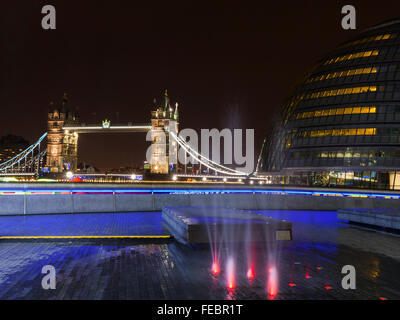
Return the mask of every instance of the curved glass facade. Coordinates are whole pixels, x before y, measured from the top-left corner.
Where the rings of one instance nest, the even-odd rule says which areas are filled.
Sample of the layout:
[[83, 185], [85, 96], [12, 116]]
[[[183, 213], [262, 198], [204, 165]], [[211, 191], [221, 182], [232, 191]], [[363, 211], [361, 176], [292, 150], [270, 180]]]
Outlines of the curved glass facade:
[[266, 173], [273, 175], [276, 182], [294, 184], [326, 186], [341, 186], [392, 189], [400, 189], [400, 20], [395, 20], [368, 29], [362, 32], [355, 38], [341, 45], [320, 60], [317, 64], [305, 77], [303, 81], [294, 91], [285, 104], [276, 126], [271, 135], [266, 138], [258, 161], [257, 170], [259, 174]]

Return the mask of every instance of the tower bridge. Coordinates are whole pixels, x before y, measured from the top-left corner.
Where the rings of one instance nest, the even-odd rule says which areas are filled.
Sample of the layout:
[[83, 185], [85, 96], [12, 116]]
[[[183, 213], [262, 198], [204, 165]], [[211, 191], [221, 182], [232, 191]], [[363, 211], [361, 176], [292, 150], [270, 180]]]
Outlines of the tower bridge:
[[46, 167], [44, 169], [49, 172], [58, 173], [65, 171], [76, 171], [78, 162], [78, 150], [79, 134], [110, 133], [151, 132], [151, 142], [154, 146], [150, 161], [150, 173], [167, 174], [171, 171], [167, 160], [166, 164], [161, 163], [161, 159], [162, 153], [157, 146], [161, 141], [158, 137], [163, 133], [170, 137], [166, 129], [170, 127], [170, 122], [173, 122], [177, 132], [178, 130], [178, 106], [176, 105], [174, 110], [171, 106], [167, 91], [165, 91], [163, 104], [158, 107], [154, 99], [154, 109], [151, 113], [151, 123], [135, 124], [131, 122], [124, 124], [113, 124], [109, 119], [104, 119], [101, 124], [91, 124], [81, 123], [78, 113], [68, 110], [66, 94], [62, 99], [61, 108], [56, 108], [48, 112], [48, 135]]
[[146, 139], [151, 144], [149, 157], [150, 173], [167, 175], [174, 172], [174, 181], [179, 177], [185, 177], [185, 174], [179, 174], [177, 169], [178, 149], [182, 150], [189, 156], [219, 177], [243, 178], [249, 174], [226, 167], [207, 158], [198, 152], [178, 134], [179, 130], [179, 119], [178, 104], [171, 105], [167, 91], [165, 91], [164, 98], [161, 105], [157, 105], [155, 98], [149, 123], [137, 123], [129, 122], [125, 124], [115, 124], [106, 118], [99, 124], [88, 124], [81, 122], [78, 112], [69, 110], [67, 94], [64, 94], [59, 107], [51, 105], [47, 119], [47, 132], [35, 143], [15, 157], [4, 163], [0, 163], [0, 175], [15, 174], [26, 174], [31, 173], [39, 176], [40, 172], [59, 174], [69, 171], [77, 172], [79, 136], [83, 134], [143, 132], [147, 134]]

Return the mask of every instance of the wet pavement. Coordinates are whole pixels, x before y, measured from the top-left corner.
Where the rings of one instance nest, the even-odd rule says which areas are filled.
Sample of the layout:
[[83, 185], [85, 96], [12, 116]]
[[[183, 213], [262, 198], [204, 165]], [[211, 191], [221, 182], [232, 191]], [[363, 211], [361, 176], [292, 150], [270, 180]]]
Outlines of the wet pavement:
[[[346, 224], [336, 217], [336, 212], [322, 211], [256, 211], [268, 216], [293, 222], [293, 241], [254, 246], [239, 246], [222, 248], [219, 263], [220, 273], [212, 274], [212, 255], [209, 246], [192, 247], [179, 244], [175, 241], [152, 243], [112, 243], [35, 241], [31, 242], [0, 242], [0, 299], [7, 299], [400, 299], [400, 236]], [[140, 213], [60, 215], [21, 217], [0, 217], [0, 235], [64, 235], [167, 234], [162, 222], [161, 212]], [[342, 277], [341, 270], [344, 265], [353, 265], [356, 270], [356, 290], [344, 290], [341, 285]], [[54, 265], [56, 272], [56, 290], [42, 290], [41, 281], [44, 276], [41, 272], [43, 265]], [[233, 276], [228, 273], [227, 259], [232, 256], [234, 263]], [[247, 277], [250, 264], [253, 268], [254, 277]], [[229, 289], [229, 283], [233, 278], [233, 287]]]

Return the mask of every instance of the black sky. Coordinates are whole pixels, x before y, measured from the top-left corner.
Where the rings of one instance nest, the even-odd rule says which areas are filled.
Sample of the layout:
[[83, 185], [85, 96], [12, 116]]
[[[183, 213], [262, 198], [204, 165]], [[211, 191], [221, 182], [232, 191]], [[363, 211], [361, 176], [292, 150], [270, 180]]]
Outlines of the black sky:
[[[32, 142], [46, 130], [46, 120], [49, 102], [60, 100], [64, 92], [68, 93], [71, 107], [78, 106], [82, 122], [91, 123], [107, 117], [116, 123], [118, 111], [120, 122], [148, 122], [153, 98], [160, 98], [167, 88], [172, 102], [178, 101], [180, 106], [181, 128], [254, 128], [256, 136], [256, 153], [260, 149], [263, 138], [272, 124], [272, 114], [278, 109], [295, 84], [320, 57], [364, 28], [400, 16], [400, 5], [398, 1], [338, 1], [334, 0], [314, 1], [210, 1], [106, 1], [94, 0], [72, 1], [48, 0], [44, 1], [20, 0], [2, 4], [0, 16], [0, 107], [0, 136], [9, 133], [21, 135]], [[144, 134], [80, 136], [80, 159], [100, 167], [139, 164], [144, 160], [146, 147]], [[357, 31], [350, 31], [341, 29], [341, 6], [352, 3], [357, 9]], [[57, 29], [49, 32], [41, 28], [41, 7], [47, 4], [55, 5], [57, 12]]]

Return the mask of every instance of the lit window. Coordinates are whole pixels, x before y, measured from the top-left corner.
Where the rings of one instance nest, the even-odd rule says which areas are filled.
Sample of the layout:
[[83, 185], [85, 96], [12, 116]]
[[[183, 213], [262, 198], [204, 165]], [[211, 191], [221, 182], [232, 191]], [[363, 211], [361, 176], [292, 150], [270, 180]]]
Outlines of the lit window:
[[338, 129], [316, 130], [312, 130], [308, 132], [305, 132], [301, 134], [305, 137], [307, 136], [312, 137], [335, 136], [345, 136], [366, 135], [375, 135], [376, 133], [376, 128], [348, 128], [344, 129]]
[[[313, 99], [317, 98], [334, 96], [346, 94], [356, 94], [360, 93], [373, 92], [377, 91], [377, 87], [375, 86], [364, 86], [362, 87], [357, 87], [338, 89], [316, 92], [306, 94], [304, 98], [307, 99]], [[297, 99], [299, 101], [303, 100], [303, 96], [298, 96]], [[383, 85], [381, 89], [382, 91], [383, 89]]]
[[358, 59], [359, 58], [366, 57], [375, 56], [379, 54], [379, 52], [378, 50], [370, 51], [372, 50], [368, 51], [353, 53], [342, 56], [340, 56], [335, 59], [335, 58], [328, 60], [323, 64], [325, 65], [340, 62], [346, 60]]
[[340, 108], [326, 109], [307, 112], [300, 113], [296, 114], [296, 119], [303, 119], [315, 117], [327, 116], [331, 116], [347, 114], [373, 113], [376, 113], [376, 108], [375, 106], [367, 107], [356, 107]]
[[344, 110], [346, 109], [342, 108], [338, 108], [337, 111], [337, 115], [343, 115], [344, 114]]
[[375, 135], [376, 133], [376, 128], [367, 128], [365, 131], [365, 135]]

